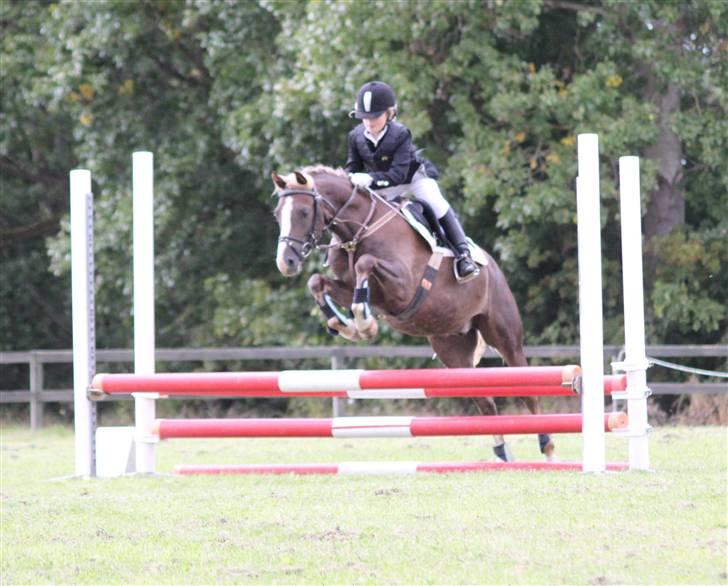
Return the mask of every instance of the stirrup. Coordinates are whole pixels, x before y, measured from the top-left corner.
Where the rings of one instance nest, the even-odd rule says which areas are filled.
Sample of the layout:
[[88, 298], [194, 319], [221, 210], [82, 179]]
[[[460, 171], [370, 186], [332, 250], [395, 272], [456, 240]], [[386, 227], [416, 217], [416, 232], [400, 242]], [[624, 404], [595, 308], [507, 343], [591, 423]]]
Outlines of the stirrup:
[[[470, 255], [461, 255], [455, 257], [453, 263], [453, 270], [455, 278], [458, 283], [465, 283], [470, 281], [479, 276], [480, 270], [477, 264]], [[463, 276], [460, 275], [458, 268], [458, 262], [464, 258], [468, 258], [475, 268], [470, 274]]]

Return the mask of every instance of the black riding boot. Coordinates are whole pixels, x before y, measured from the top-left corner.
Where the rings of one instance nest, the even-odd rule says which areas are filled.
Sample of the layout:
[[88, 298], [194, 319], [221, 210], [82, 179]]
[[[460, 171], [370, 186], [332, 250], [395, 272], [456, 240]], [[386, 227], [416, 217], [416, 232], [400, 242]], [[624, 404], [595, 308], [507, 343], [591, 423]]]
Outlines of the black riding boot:
[[456, 276], [459, 281], [467, 281], [479, 274], [479, 269], [471, 257], [465, 234], [461, 225], [453, 210], [449, 209], [448, 211], [439, 221], [451, 246], [456, 254]]

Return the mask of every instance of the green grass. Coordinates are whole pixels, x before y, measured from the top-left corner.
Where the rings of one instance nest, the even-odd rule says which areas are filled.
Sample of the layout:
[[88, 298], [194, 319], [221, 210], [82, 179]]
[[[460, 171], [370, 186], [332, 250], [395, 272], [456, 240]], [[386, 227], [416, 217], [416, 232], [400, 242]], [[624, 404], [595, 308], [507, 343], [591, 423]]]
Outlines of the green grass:
[[[651, 456], [655, 472], [602, 474], [517, 472], [377, 477], [311, 476], [191, 477], [157, 476], [96, 480], [60, 479], [73, 471], [73, 438], [69, 430], [56, 428], [37, 433], [6, 427], [2, 432], [2, 485], [0, 489], [2, 543], [1, 584], [670, 584], [726, 584], [726, 428], [662, 428], [651, 436]], [[490, 457], [490, 438], [419, 438], [407, 440], [173, 440], [158, 449], [158, 470], [169, 473], [176, 463], [305, 462], [361, 460], [463, 460]], [[558, 448], [562, 459], [580, 459], [580, 436], [558, 436]], [[512, 444], [521, 459], [537, 458], [536, 438], [516, 436]], [[609, 460], [625, 460], [626, 440], [608, 436]]]

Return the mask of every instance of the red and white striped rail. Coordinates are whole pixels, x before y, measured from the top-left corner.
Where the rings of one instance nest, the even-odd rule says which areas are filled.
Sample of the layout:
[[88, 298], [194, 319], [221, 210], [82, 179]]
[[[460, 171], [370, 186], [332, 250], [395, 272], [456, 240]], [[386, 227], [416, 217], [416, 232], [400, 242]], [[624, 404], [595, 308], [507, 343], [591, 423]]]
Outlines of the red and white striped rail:
[[[543, 415], [427, 417], [396, 416], [392, 417], [356, 417], [285, 419], [162, 419], [155, 421], [154, 432], [160, 439], [183, 438], [262, 437], [332, 437], [339, 438], [449, 436], [548, 433], [580, 433], [582, 429], [582, 414], [543, 414]], [[604, 431], [626, 428], [628, 424], [627, 415], [621, 411], [604, 415]]]
[[[476, 397], [573, 396], [579, 394], [570, 386], [497, 386], [493, 387], [422, 388], [380, 389], [294, 392], [278, 390], [258, 390], [214, 389], [198, 390], [194, 388], [169, 390], [162, 392], [146, 390], [116, 390], [109, 392], [91, 388], [89, 394], [91, 399], [98, 400], [108, 395], [133, 393], [155, 394], [159, 397], [244, 397], [255, 398], [274, 397], [281, 398], [288, 397], [374, 399], [419, 399], [453, 397]], [[624, 375], [617, 375], [612, 377], [605, 376], [604, 394], [622, 390]]]
[[[267, 474], [280, 475], [284, 474], [309, 475], [399, 475], [422, 473], [446, 473], [525, 470], [532, 471], [582, 471], [582, 462], [556, 462], [534, 461], [499, 462], [474, 461], [466, 462], [435, 462], [429, 463], [407, 462], [364, 462], [347, 462], [328, 464], [257, 464], [235, 465], [179, 465], [174, 468], [175, 473], [185, 475], [234, 475], [241, 474], [260, 475]], [[629, 467], [627, 463], [608, 463], [605, 468], [610, 471], [625, 470]]]
[[[164, 373], [147, 375], [125, 374], [99, 374], [94, 377], [88, 395], [98, 400], [105, 395], [135, 393], [157, 393], [163, 395], [191, 396], [200, 395], [229, 396], [303, 396], [369, 398], [428, 398], [433, 397], [559, 395], [573, 395], [580, 368], [575, 365], [561, 366], [479, 368], [459, 369], [353, 370], [304, 370], [273, 372], [177, 373]], [[605, 376], [605, 393], [625, 389], [626, 376]]]

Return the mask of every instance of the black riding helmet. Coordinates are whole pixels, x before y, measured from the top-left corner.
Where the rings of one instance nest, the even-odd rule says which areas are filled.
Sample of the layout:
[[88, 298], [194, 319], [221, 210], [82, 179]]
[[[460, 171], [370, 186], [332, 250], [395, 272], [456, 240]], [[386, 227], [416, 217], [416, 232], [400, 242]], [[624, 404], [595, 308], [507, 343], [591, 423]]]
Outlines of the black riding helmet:
[[396, 98], [394, 92], [390, 86], [383, 82], [379, 81], [373, 81], [365, 84], [358, 91], [354, 110], [350, 112], [349, 116], [353, 118], [363, 119], [364, 118], [376, 118], [385, 112], [390, 108], [396, 107]]

